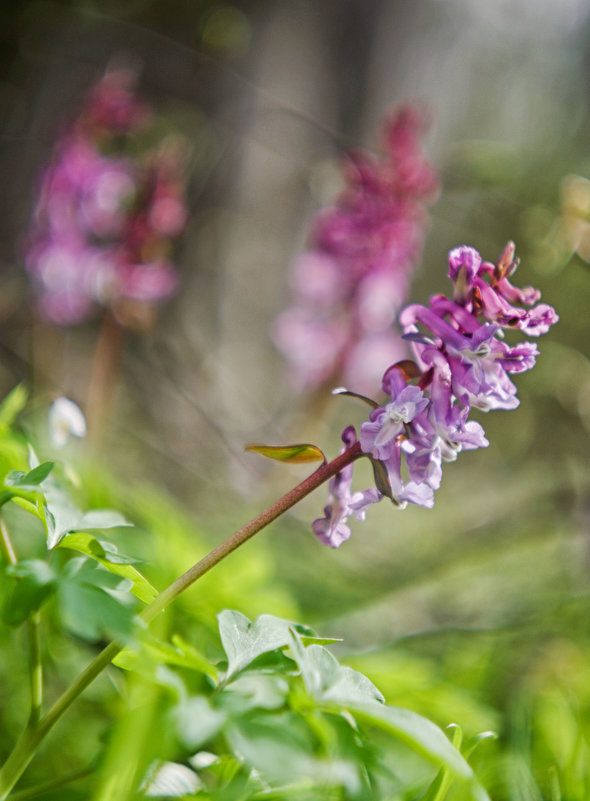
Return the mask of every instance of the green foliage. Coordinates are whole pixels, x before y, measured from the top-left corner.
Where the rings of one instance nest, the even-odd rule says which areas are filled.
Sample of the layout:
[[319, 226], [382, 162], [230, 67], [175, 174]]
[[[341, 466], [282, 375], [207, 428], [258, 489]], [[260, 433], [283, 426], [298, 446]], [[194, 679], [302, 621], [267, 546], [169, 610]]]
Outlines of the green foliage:
[[[6, 454], [2, 504], [9, 514], [1, 529], [6, 560], [1, 598], [3, 622], [14, 630], [28, 620], [31, 634], [39, 631], [39, 612], [50, 626], [51, 647], [65, 648], [70, 635], [87, 644], [106, 639], [126, 645], [115, 660], [139, 704], [120, 711], [104, 755], [102, 777], [96, 784], [93, 798], [200, 797], [215, 799], [277, 797], [391, 798], [403, 793], [404, 782], [390, 766], [404, 762], [404, 748], [424, 759], [415, 770], [415, 787], [427, 788], [434, 766], [442, 766], [448, 781], [459, 780], [473, 799], [487, 799], [469, 766], [438, 727], [416, 713], [385, 705], [383, 695], [364, 674], [340, 663], [325, 646], [340, 640], [319, 637], [307, 626], [269, 614], [259, 615], [253, 622], [242, 612], [226, 610], [217, 614], [219, 635], [213, 633], [205, 615], [200, 622], [192, 609], [191, 636], [201, 632], [203, 649], [176, 632], [155, 634], [138, 623], [138, 611], [158, 595], [152, 583], [137, 569], [141, 559], [127, 554], [124, 541], [114, 541], [105, 533], [112, 529], [115, 536], [130, 526], [127, 515], [105, 508], [85, 510], [84, 487], [68, 465], [38, 459], [35, 448], [9, 425], [22, 410], [23, 393], [15, 394], [0, 413], [0, 451]], [[180, 518], [175, 536], [174, 515], [162, 515], [168, 557], [174, 554], [175, 537], [184, 546], [187, 525]], [[125, 501], [132, 515], [154, 524], [162, 510], [145, 502], [135, 508], [128, 488]], [[42, 676], [42, 651], [38, 646], [32, 650], [32, 676]], [[297, 453], [281, 454], [288, 462], [319, 457], [300, 447]], [[33, 555], [18, 559], [22, 547]], [[149, 737], [151, 731], [167, 735]]]
[[8, 566], [5, 571], [6, 576], [9, 577], [9, 586], [4, 600], [3, 617], [6, 623], [12, 626], [18, 626], [31, 616], [52, 593], [55, 589], [57, 582], [57, 576], [54, 570], [46, 561], [38, 560], [21, 560], [17, 564]]
[[[447, 789], [454, 778], [466, 787], [468, 796], [481, 801], [487, 798], [466, 761], [439, 728], [418, 714], [385, 705], [383, 697], [369, 679], [351, 668], [340, 664], [309, 628], [266, 614], [252, 622], [237, 611], [227, 610], [219, 614], [219, 633], [226, 659], [214, 669], [200, 657], [193, 661], [178, 638], [175, 647], [149, 640], [139, 652], [135, 665], [142, 663], [144, 680], [156, 682], [165, 689], [165, 704], [159, 703], [162, 726], [176, 737], [152, 767], [145, 781], [150, 793], [165, 792], [165, 797], [205, 797], [210, 799], [276, 797], [363, 799], [402, 798], [402, 781], [387, 763], [404, 765], [404, 748], [426, 759], [418, 763], [414, 781], [425, 790], [431, 770], [427, 762], [443, 767]], [[191, 691], [196, 675], [201, 677], [199, 693]]]

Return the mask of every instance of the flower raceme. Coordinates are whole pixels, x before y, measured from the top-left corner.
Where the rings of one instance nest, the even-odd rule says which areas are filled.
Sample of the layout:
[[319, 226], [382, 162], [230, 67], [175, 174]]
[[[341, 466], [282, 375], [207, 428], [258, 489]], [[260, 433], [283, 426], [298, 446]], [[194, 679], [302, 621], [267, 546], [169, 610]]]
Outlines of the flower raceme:
[[92, 87], [81, 112], [59, 139], [51, 162], [42, 177], [37, 204], [27, 243], [26, 266], [37, 294], [39, 314], [56, 325], [69, 325], [84, 321], [99, 306], [110, 308], [121, 324], [127, 325], [140, 318], [141, 309], [169, 296], [177, 286], [176, 270], [170, 260], [173, 241], [181, 232], [187, 219], [183, 182], [179, 174], [183, 159], [181, 143], [167, 138], [154, 148], [138, 148], [139, 136], [146, 131], [151, 117], [151, 109], [134, 94], [135, 73], [120, 68], [109, 72]]
[[361, 151], [350, 152], [346, 164], [345, 189], [335, 206], [320, 213], [314, 222], [309, 248], [294, 262], [292, 279], [295, 303], [278, 317], [275, 326], [275, 341], [290, 362], [292, 376], [297, 385], [312, 389], [332, 380], [351, 382], [362, 391], [374, 386], [381, 373], [383, 364], [402, 357], [405, 347], [393, 325], [395, 317], [408, 297], [410, 281], [421, 254], [427, 222], [426, 207], [435, 200], [439, 189], [438, 175], [423, 154], [421, 136], [427, 126], [425, 115], [416, 107], [408, 105], [399, 108], [386, 122], [383, 129], [384, 158], [376, 159]]
[[[452, 300], [440, 295], [432, 296], [429, 306], [409, 305], [399, 314], [403, 335], [412, 348], [414, 359], [401, 361], [388, 368], [382, 380], [382, 388], [390, 400], [381, 406], [369, 400], [373, 407], [369, 419], [360, 426], [360, 448], [373, 464], [377, 487], [361, 492], [351, 493], [353, 464], [348, 465], [330, 481], [330, 495], [323, 517], [314, 522], [313, 530], [324, 544], [337, 547], [351, 535], [346, 519], [353, 514], [363, 520], [368, 506], [387, 496], [401, 508], [411, 503], [430, 508], [442, 477], [442, 462], [455, 460], [459, 452], [488, 446], [482, 425], [469, 419], [470, 410], [514, 409], [518, 406], [517, 390], [508, 375], [532, 369], [539, 351], [534, 343], [524, 341], [512, 346], [503, 339], [505, 329], [516, 329], [530, 336], [545, 334], [559, 318], [552, 307], [538, 302], [541, 293], [530, 287], [518, 289], [508, 281], [518, 266], [513, 243], [509, 241], [497, 263], [483, 262], [475, 248], [463, 246], [450, 251], [448, 276], [453, 284]], [[346, 448], [357, 442], [354, 429], [348, 427], [342, 435]]]

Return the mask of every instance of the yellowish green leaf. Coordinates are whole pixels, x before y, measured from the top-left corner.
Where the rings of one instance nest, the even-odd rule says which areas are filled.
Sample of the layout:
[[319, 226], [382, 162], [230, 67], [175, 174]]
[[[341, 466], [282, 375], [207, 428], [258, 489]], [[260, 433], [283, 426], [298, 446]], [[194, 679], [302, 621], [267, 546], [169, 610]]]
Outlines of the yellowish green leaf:
[[254, 452], [271, 459], [283, 462], [296, 463], [306, 463], [318, 461], [326, 462], [324, 454], [317, 446], [310, 444], [301, 444], [281, 446], [270, 446], [258, 444], [246, 445], [246, 451]]

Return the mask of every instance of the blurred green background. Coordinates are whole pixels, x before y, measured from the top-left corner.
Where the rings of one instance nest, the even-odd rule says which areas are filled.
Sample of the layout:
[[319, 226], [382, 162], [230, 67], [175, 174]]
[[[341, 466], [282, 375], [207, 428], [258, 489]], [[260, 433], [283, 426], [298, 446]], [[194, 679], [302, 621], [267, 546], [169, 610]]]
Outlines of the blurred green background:
[[[413, 301], [446, 289], [446, 254], [452, 246], [470, 243], [492, 262], [511, 238], [522, 261], [515, 283], [536, 285], [561, 316], [559, 324], [541, 342], [537, 368], [517, 378], [521, 407], [480, 416], [491, 446], [448, 465], [433, 511], [376, 506], [338, 552], [317, 544], [309, 526], [324, 504], [321, 490], [231, 558], [181, 600], [168, 626], [201, 644], [221, 607], [230, 606], [252, 616], [263, 612], [301, 619], [325, 635], [345, 638], [338, 656], [369, 675], [392, 703], [417, 710], [443, 725], [458, 721], [469, 734], [495, 728], [501, 739], [477, 753], [479, 774], [494, 798], [584, 801], [590, 796], [590, 541], [590, 380], [588, 314], [590, 306], [590, 9], [584, 0], [492, 0], [486, 4], [467, 0], [245, 0], [225, 4], [204, 0], [52, 1], [22, 0], [0, 8], [0, 389], [3, 395], [21, 379], [32, 383], [40, 406], [63, 393], [83, 405], [98, 323], [57, 331], [35, 322], [22, 263], [22, 246], [34, 204], [34, 186], [62, 125], [91, 83], [113, 59], [131, 60], [141, 69], [141, 88], [170, 126], [187, 136], [193, 147], [188, 176], [190, 220], [180, 256], [183, 289], [162, 311], [159, 325], [149, 336], [128, 338], [121, 382], [101, 465], [87, 465], [92, 504], [119, 507], [141, 526], [130, 547], [148, 561], [152, 581], [160, 587], [305, 475], [307, 467], [273, 466], [242, 450], [247, 442], [313, 441], [333, 457], [342, 425], [363, 422], [363, 409], [341, 397], [311, 404], [289, 385], [284, 362], [271, 344], [269, 326], [289, 300], [289, 263], [304, 245], [308, 221], [338, 193], [338, 158], [350, 146], [376, 147], [379, 118], [397, 102], [417, 98], [430, 104], [434, 122], [427, 149], [442, 175], [443, 195], [432, 209], [424, 259], [413, 285]], [[108, 725], [98, 720], [89, 734], [83, 704], [74, 715], [68, 743], [53, 746], [54, 758], [63, 762]], [[83, 659], [64, 641], [51, 657], [71, 674]], [[10, 664], [5, 663], [0, 698], [10, 738]], [[360, 467], [355, 486], [371, 481]]]

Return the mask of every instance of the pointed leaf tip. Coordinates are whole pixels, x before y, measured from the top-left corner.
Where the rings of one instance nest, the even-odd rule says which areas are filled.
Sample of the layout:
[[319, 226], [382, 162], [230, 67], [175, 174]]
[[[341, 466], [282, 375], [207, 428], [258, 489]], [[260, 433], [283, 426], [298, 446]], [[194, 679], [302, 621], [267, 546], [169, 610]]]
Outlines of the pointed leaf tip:
[[318, 461], [327, 462], [324, 453], [315, 445], [305, 443], [300, 444], [281, 446], [270, 446], [259, 444], [252, 444], [245, 447], [246, 451], [254, 452], [271, 459], [283, 462], [294, 463], [306, 463]]

